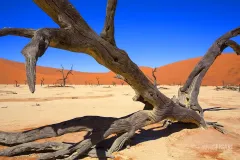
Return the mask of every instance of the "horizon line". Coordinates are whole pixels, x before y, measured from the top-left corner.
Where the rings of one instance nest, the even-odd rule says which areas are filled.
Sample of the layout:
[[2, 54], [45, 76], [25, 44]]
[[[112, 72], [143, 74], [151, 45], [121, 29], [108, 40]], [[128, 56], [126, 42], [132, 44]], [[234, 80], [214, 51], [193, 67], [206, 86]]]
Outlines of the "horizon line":
[[[201, 56], [200, 56], [186, 59], [173, 62], [166, 64], [167, 65], [156, 66], [156, 68], [158, 68], [173, 64], [175, 63], [184, 61], [194, 59], [202, 58], [205, 55]], [[105, 68], [109, 70], [110, 71], [104, 72], [86, 72], [78, 70], [74, 70], [73, 68], [73, 71], [84, 73], [107, 73], [112, 72], [111, 70], [105, 67]], [[4, 58], [1, 58], [0, 56], [0, 60], [2, 59], [4, 60], [13, 62], [18, 63], [25, 64], [25, 62], [22, 62], [8, 59]], [[60, 67], [58, 68], [53, 67], [49, 66], [36, 65], [38, 66], [36, 67], [41, 67], [53, 69], [60, 69]], [[219, 55], [228, 54], [235, 54], [235, 52], [223, 52]], [[137, 65], [139, 68], [144, 67], [153, 69], [155, 67], [145, 66], [141, 66]], [[65, 69], [63, 70], [67, 71], [70, 69]], [[74, 65], [73, 63], [73, 67], [74, 69]], [[99, 64], [99, 65], [103, 66], [100, 64]]]

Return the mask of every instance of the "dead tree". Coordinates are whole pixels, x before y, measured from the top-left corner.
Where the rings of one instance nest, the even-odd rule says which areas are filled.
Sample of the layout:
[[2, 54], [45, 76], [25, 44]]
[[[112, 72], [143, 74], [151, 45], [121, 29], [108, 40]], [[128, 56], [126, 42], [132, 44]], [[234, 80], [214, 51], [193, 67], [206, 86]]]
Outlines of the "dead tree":
[[157, 70], [156, 66], [152, 71], [153, 82], [155, 87], [157, 87], [158, 83], [157, 85], [157, 79], [155, 75], [155, 73]]
[[66, 85], [66, 84], [69, 74], [72, 74], [73, 76], [72, 70], [73, 72], [72, 67], [73, 69], [73, 65], [72, 65], [70, 70], [69, 70], [65, 76], [64, 72], [64, 68], [61, 64], [62, 69], [57, 71], [60, 72], [62, 74], [62, 78], [58, 80], [61, 81], [62, 81], [61, 86], [65, 87]]
[[[178, 96], [171, 99], [166, 96], [157, 89], [148, 79], [134, 62], [132, 62], [127, 53], [123, 50], [117, 47], [114, 37], [114, 18], [117, 2], [117, 0], [108, 0], [105, 23], [103, 30], [100, 36], [94, 31], [90, 27], [68, 0], [34, 0], [34, 2], [58, 24], [60, 28], [43, 28], [36, 30], [32, 29], [14, 28], [4, 28], [0, 30], [0, 36], [13, 35], [31, 38], [31, 41], [23, 48], [22, 53], [25, 57], [26, 63], [26, 72], [29, 88], [32, 93], [35, 91], [36, 65], [38, 58], [42, 56], [48, 47], [58, 48], [74, 52], [85, 53], [93, 57], [98, 63], [103, 65], [115, 73], [120, 75], [135, 91], [136, 95], [132, 99], [145, 104], [145, 109], [120, 118], [109, 117], [89, 116], [81, 117], [55, 124], [49, 125], [34, 129], [22, 132], [0, 132], [0, 143], [11, 147], [1, 150], [0, 155], [7, 156], [11, 156], [34, 152], [38, 153], [41, 152], [39, 159], [58, 159], [62, 158], [75, 159], [81, 155], [91, 152], [95, 153], [93, 146], [99, 145], [99, 143], [112, 134], [119, 134], [106, 154], [106, 156], [122, 148], [123, 144], [135, 134], [135, 131], [147, 125], [159, 122], [165, 119], [169, 119], [186, 123], [192, 123], [199, 127], [204, 127], [211, 126], [222, 131], [221, 126], [215, 122], [206, 122], [203, 115], [203, 111], [198, 102], [199, 89], [203, 78], [209, 68], [226, 47], [232, 47], [239, 56], [240, 52], [240, 46], [230, 38], [240, 35], [240, 27], [228, 32], [215, 41], [201, 60], [192, 71], [183, 87], [179, 89]], [[38, 139], [47, 138], [58, 136], [68, 133], [81, 131], [82, 130], [89, 131], [90, 134], [83, 140], [73, 145], [71, 144], [49, 142], [43, 143], [31, 142]]]
[[17, 80], [15, 80], [15, 87], [19, 87], [21, 85], [19, 85]]
[[157, 79], [155, 75], [155, 73], [157, 70], [156, 66], [153, 70], [152, 68], [152, 75], [153, 79], [148, 76], [147, 76], [149, 80], [153, 83], [156, 88], [158, 84], [157, 83]]
[[41, 81], [41, 86], [44, 85], [44, 78], [42, 78]]
[[96, 77], [98, 87], [100, 84], [99, 77]]

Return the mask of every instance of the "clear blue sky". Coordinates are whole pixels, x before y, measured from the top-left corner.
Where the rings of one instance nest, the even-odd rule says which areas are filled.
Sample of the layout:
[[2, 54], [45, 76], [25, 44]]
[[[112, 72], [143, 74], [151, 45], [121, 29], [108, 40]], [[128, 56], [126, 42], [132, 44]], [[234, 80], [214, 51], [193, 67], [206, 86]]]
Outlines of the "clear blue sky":
[[[240, 0], [149, 0], [118, 0], [118, 4], [115, 19], [115, 36], [118, 47], [127, 51], [131, 59], [140, 66], [149, 66], [151, 67], [160, 66], [177, 61], [204, 55], [207, 50], [214, 41], [220, 36], [226, 32], [240, 26], [240, 22], [239, 18], [240, 12], [239, 8], [240, 4]], [[0, 28], [7, 27], [19, 27], [32, 28], [36, 29], [46, 27], [58, 27], [32, 0], [2, 0], [0, 8]], [[79, 54], [57, 49], [49, 48], [43, 56], [38, 60], [38, 65], [58, 68], [62, 63], [67, 69], [73, 64], [75, 70], [93, 72], [104, 72], [109, 70], [100, 65], [90, 56], [83, 54]], [[70, 0], [93, 29], [99, 34], [103, 27], [107, 0]], [[24, 62], [24, 58], [20, 52], [24, 46], [28, 43], [29, 39], [11, 36], [0, 37], [0, 58], [3, 58], [20, 62]], [[232, 51], [230, 48], [225, 51]], [[239, 43], [240, 38], [237, 39]]]

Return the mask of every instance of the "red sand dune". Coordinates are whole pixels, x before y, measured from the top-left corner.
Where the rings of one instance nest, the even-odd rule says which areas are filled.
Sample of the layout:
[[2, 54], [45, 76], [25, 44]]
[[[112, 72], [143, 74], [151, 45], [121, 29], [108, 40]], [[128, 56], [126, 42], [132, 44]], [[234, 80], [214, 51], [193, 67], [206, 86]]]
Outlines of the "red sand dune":
[[[235, 54], [231, 53], [232, 54], [223, 54], [217, 58], [213, 65], [208, 71], [202, 82], [203, 85], [222, 85], [222, 80], [227, 84], [240, 84], [240, 57]], [[192, 70], [195, 65], [200, 61], [201, 57], [195, 58], [177, 62], [170, 64], [157, 68], [156, 76], [159, 84], [169, 84], [167, 85], [176, 84], [183, 84]], [[19, 84], [24, 84], [26, 79], [25, 72], [25, 65], [22, 63], [7, 60], [3, 59], [0, 59], [0, 84], [14, 84], [16, 79]], [[68, 80], [70, 84], [85, 84], [85, 82], [94, 84], [98, 84], [97, 83], [96, 77], [99, 77], [101, 84], [112, 84], [113, 81], [118, 84], [122, 81], [114, 78], [112, 78], [116, 75], [112, 72], [102, 73], [90, 73], [74, 71], [73, 74], [75, 75], [70, 75]], [[37, 83], [39, 84], [42, 77], [45, 79], [45, 84], [51, 84], [56, 83], [57, 79], [61, 79], [61, 74], [57, 70], [59, 69], [53, 68], [43, 67], [37, 66]], [[152, 68], [148, 67], [139, 67], [148, 77], [152, 78], [151, 72]]]

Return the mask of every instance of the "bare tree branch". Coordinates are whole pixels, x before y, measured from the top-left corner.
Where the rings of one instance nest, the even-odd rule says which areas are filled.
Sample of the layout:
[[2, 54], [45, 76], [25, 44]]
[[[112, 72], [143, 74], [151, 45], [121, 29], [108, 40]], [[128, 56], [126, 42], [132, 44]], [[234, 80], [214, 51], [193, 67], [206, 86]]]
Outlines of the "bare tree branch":
[[239, 52], [239, 46], [231, 40], [229, 39], [236, 36], [240, 34], [240, 28], [237, 28], [233, 30], [229, 32], [228, 32], [216, 40], [204, 56], [195, 67], [191, 73], [190, 74], [184, 86], [179, 89], [178, 94], [179, 101], [181, 105], [199, 112], [202, 117], [203, 115], [203, 111], [198, 102], [198, 97], [199, 91], [203, 77], [204, 77], [208, 70], [215, 60], [222, 52], [227, 46], [229, 46], [233, 48], [237, 51], [237, 55]]
[[31, 91], [33, 94], [35, 90], [36, 78], [36, 65], [38, 58], [42, 56], [48, 47], [49, 45], [50, 37], [45, 34], [42, 32], [36, 32], [36, 33], [30, 42], [30, 43], [27, 44], [22, 51], [22, 54], [25, 56], [26, 66], [27, 79], [30, 91]]
[[[201, 118], [195, 111], [185, 108], [179, 106], [170, 101], [165, 105], [164, 110], [155, 109], [157, 110], [139, 111], [121, 118], [107, 117], [89, 116], [81, 117], [66, 121], [55, 124], [45, 126], [27, 131], [14, 133], [0, 132], [0, 144], [6, 144], [11, 145], [34, 141], [34, 140], [62, 135], [67, 133], [76, 132], [84, 130], [91, 132], [86, 138], [86, 139], [80, 142], [69, 148], [57, 149], [56, 148], [57, 152], [49, 153], [41, 155], [40, 159], [62, 158], [65, 156], [74, 157], [85, 153], [88, 149], [102, 140], [115, 133], [127, 133], [119, 137], [115, 141], [111, 147], [109, 153], [119, 150], [122, 146], [123, 143], [134, 135], [135, 131], [143, 127], [143, 126], [159, 122], [166, 118], [176, 119], [174, 120], [187, 123], [193, 123], [199, 126], [203, 124]], [[23, 150], [29, 149], [28, 146], [30, 145], [26, 144], [7, 149], [0, 152], [0, 155], [8, 153], [9, 154], [9, 150], [13, 152], [12, 154], [23, 153]], [[43, 146], [32, 143], [33, 145], [29, 147], [33, 149], [33, 152], [43, 151]], [[51, 147], [44, 150], [46, 151], [55, 150]], [[37, 148], [42, 148], [41, 150], [37, 150]], [[172, 112], [175, 114], [170, 114]], [[122, 144], [120, 142], [123, 140]]]
[[52, 124], [40, 127], [30, 130], [22, 132], [4, 132], [0, 131], [0, 144], [8, 146], [11, 146], [34, 141], [40, 139], [54, 137], [60, 136], [64, 134], [69, 133], [83, 131], [92, 131], [93, 128], [98, 129], [102, 128], [102, 126], [99, 126], [99, 122], [106, 125], [106, 126], [110, 124], [115, 120], [118, 118], [108, 117], [104, 118], [96, 116], [85, 116], [83, 117], [75, 118], [73, 119], [54, 124]]
[[[145, 99], [155, 106], [160, 106], [164, 104], [168, 101], [167, 97], [153, 87], [153, 85], [145, 76], [135, 63], [132, 62], [128, 56], [125, 51], [117, 48], [98, 36], [95, 32], [91, 31], [88, 27], [86, 29], [85, 21], [82, 20], [80, 15], [75, 13], [75, 9], [70, 6], [68, 0], [58, 1], [54, 0], [50, 1], [42, 0], [35, 0], [36, 3], [55, 20], [60, 15], [65, 15], [66, 24], [68, 20], [72, 22], [69, 23], [74, 25], [74, 27], [69, 27], [72, 29], [54, 29], [58, 30], [53, 33], [49, 33], [51, 31], [46, 28], [44, 33], [48, 33], [50, 34], [41, 34], [43, 38], [47, 35], [45, 39], [49, 39], [50, 45], [59, 48], [76, 52], [81, 52], [86, 53], [90, 55], [95, 58], [97, 62], [105, 66], [114, 72], [123, 76], [127, 81], [129, 85], [140, 94], [144, 96]], [[31, 92], [35, 92], [35, 67], [37, 58], [35, 58], [37, 54], [30, 53], [34, 55], [26, 58], [27, 64], [28, 81], [30, 88]], [[71, 20], [72, 16], [77, 17], [74, 21]], [[66, 13], [70, 13], [69, 17], [67, 17]], [[41, 37], [39, 32], [36, 36]], [[68, 7], [64, 7], [64, 5], [68, 5]], [[72, 9], [74, 11], [69, 11]], [[82, 25], [78, 23], [83, 23]], [[39, 42], [41, 39], [39, 37]]]
[[[74, 144], [63, 143], [57, 142], [48, 142], [40, 143], [34, 142], [30, 142], [28, 143], [22, 144], [12, 147], [7, 148], [0, 151], [0, 156], [6, 156], [10, 157], [20, 155], [32, 153], [40, 153], [44, 152], [44, 153], [48, 152], [52, 152], [69, 148], [73, 146]], [[99, 149], [93, 148], [86, 152], [84, 155], [87, 155], [93, 158], [114, 158], [107, 152], [105, 152]]]
[[65, 79], [67, 79], [69, 74], [73, 75], [72, 71], [73, 73], [73, 66], [72, 64], [71, 68], [67, 73]]
[[240, 55], [240, 45], [236, 43], [236, 42], [232, 40], [228, 40], [228, 42], [227, 40], [225, 44], [230, 47], [235, 51], [237, 55]]
[[65, 87], [66, 85], [66, 84], [69, 74], [72, 74], [73, 76], [72, 70], [73, 72], [72, 68], [73, 70], [73, 65], [72, 65], [70, 70], [69, 70], [66, 75], [65, 77], [64, 71], [64, 67], [61, 65], [62, 68], [59, 70], [57, 71], [60, 72], [62, 74], [62, 78], [57, 80], [60, 81], [60, 79], [63, 83], [62, 86]]
[[107, 8], [106, 11], [106, 15], [105, 22], [103, 30], [100, 35], [102, 38], [110, 43], [114, 46], [116, 46], [114, 35], [114, 21], [115, 13], [117, 2], [117, 0], [108, 0]]
[[70, 144], [67, 144], [55, 142], [49, 142], [41, 143], [31, 142], [29, 143], [22, 144], [12, 147], [10, 147], [0, 151], [0, 156], [16, 156], [21, 154], [30, 153], [35, 153], [48, 152], [55, 151], [67, 148], [71, 146]]
[[78, 12], [71, 3], [67, 0], [60, 0], [62, 1], [56, 0], [50, 0], [52, 1], [46, 0], [34, 0], [35, 3], [46, 13], [53, 19], [53, 21], [57, 23], [61, 28], [68, 29], [75, 29], [84, 34], [84, 32], [93, 32], [92, 30], [80, 15]]
[[[66, 38], [66, 31], [61, 29], [52, 29], [48, 28], [36, 30], [28, 29], [7, 28], [3, 28], [5, 29], [0, 29], [0, 36], [14, 35], [26, 37], [28, 38], [32, 38], [30, 42], [26, 45], [22, 51], [22, 53], [25, 57], [26, 65], [27, 80], [29, 87], [29, 88], [32, 93], [35, 91], [36, 77], [36, 65], [38, 58], [42, 56], [47, 48], [50, 46], [52, 47], [65, 49], [68, 48], [67, 45], [71, 39], [70, 38]], [[66, 43], [61, 43], [64, 42]]]
[[4, 29], [0, 29], [0, 36], [4, 36], [11, 35], [24, 37], [28, 38], [32, 38], [33, 37], [35, 32], [37, 31], [33, 29], [16, 28], [2, 28]]

